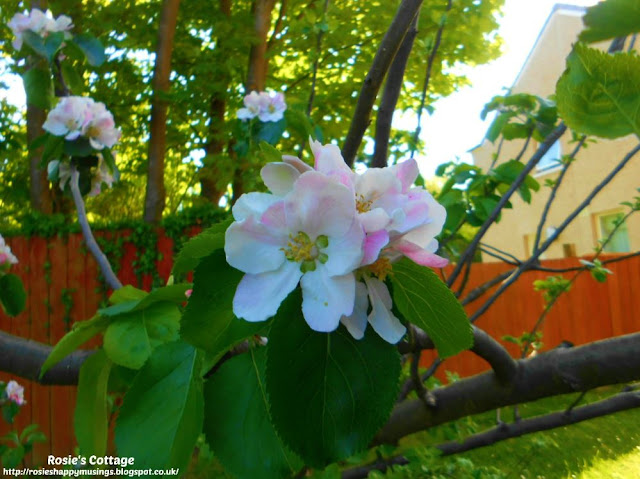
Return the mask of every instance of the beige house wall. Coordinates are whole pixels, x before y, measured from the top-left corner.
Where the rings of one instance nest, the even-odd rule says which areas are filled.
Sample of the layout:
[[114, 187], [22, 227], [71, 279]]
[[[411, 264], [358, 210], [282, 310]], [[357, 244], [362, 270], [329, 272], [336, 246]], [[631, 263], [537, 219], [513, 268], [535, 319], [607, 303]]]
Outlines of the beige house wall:
[[[557, 80], [564, 70], [566, 58], [582, 27], [581, 13], [573, 10], [564, 10], [560, 7], [553, 12], [512, 89], [513, 93], [526, 92], [546, 97], [553, 94]], [[616, 140], [599, 140], [584, 147], [577, 156], [577, 160], [570, 166], [551, 209], [541, 238], [546, 239], [547, 228], [558, 226], [585, 198], [593, 189], [639, 141], [634, 135]], [[639, 195], [637, 189], [640, 185], [640, 153], [627, 166], [591, 203], [558, 238], [542, 258], [562, 258], [574, 251], [579, 256], [591, 254], [597, 245], [599, 232], [598, 217], [604, 213], [629, 210], [619, 204]], [[512, 210], [504, 210], [500, 222], [492, 226], [484, 238], [485, 243], [508, 252], [521, 259], [527, 257], [542, 212], [552, 189], [545, 185], [545, 180], [556, 179], [560, 168], [556, 168], [534, 172], [534, 176], [541, 185], [541, 190], [534, 194], [531, 203], [527, 204], [514, 194]], [[473, 151], [474, 163], [486, 171], [491, 163], [496, 146], [486, 141]], [[640, 215], [631, 216], [627, 224], [631, 251], [640, 250]], [[503, 143], [498, 164], [516, 157], [525, 144], [522, 140]], [[568, 154], [576, 147], [571, 141], [571, 135], [568, 131], [560, 141], [562, 154]], [[523, 158], [527, 160], [536, 150], [538, 145], [532, 140]], [[487, 255], [483, 255], [483, 261], [494, 261]], [[605, 50], [609, 43], [596, 45]]]

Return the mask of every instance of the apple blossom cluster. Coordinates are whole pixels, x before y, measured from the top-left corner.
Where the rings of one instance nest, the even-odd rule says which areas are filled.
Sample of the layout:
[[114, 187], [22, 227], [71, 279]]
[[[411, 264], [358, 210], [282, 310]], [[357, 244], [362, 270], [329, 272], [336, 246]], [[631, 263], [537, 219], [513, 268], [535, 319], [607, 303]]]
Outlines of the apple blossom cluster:
[[54, 19], [52, 13], [48, 10], [44, 12], [34, 7], [28, 14], [17, 13], [9, 22], [8, 25], [15, 36], [15, 38], [12, 43], [13, 47], [17, 50], [21, 50], [23, 43], [23, 32], [30, 31], [39, 35], [44, 38], [52, 33], [61, 32], [65, 32], [65, 37], [70, 38], [69, 30], [73, 27], [72, 20], [67, 16], [61, 15]]
[[267, 92], [259, 92], [253, 91], [244, 97], [244, 103], [245, 107], [238, 110], [237, 117], [243, 121], [252, 119], [256, 117], [263, 122], [276, 122], [281, 120], [284, 116], [284, 112], [287, 108], [284, 97], [284, 94], [280, 92], [272, 95]]
[[24, 399], [24, 388], [15, 381], [11, 379], [6, 385], [4, 393], [5, 397], [4, 399], [13, 402], [19, 406], [22, 406], [27, 403]]
[[90, 97], [69, 96], [61, 98], [55, 108], [50, 111], [43, 125], [43, 129], [56, 136], [61, 136], [68, 140], [72, 141], [82, 137], [87, 138], [94, 149], [101, 150], [105, 148], [111, 148], [120, 140], [121, 132], [115, 126], [113, 115], [108, 111], [103, 103], [95, 101]]
[[[102, 155], [98, 152], [98, 165], [93, 169], [91, 180], [91, 189], [87, 196], [94, 197], [101, 193], [102, 185], [106, 184], [110, 189], [115, 181], [115, 177], [110, 171]], [[67, 163], [56, 160], [51, 160], [47, 166], [48, 176], [52, 181], [57, 180], [59, 184], [60, 189], [63, 190], [71, 178], [72, 172], [71, 166]]]
[[12, 252], [10, 248], [6, 243], [1, 234], [0, 237], [0, 273], [7, 270], [13, 264], [18, 264], [18, 259]]
[[311, 142], [315, 162], [314, 168], [293, 156], [283, 156], [283, 161], [267, 164], [260, 174], [270, 193], [253, 192], [240, 196], [232, 211], [235, 220], [226, 231], [225, 252], [229, 264], [245, 273], [237, 288], [233, 302], [233, 314], [248, 321], [263, 321], [276, 314], [280, 304], [297, 285], [302, 285], [302, 314], [312, 330], [323, 332], [334, 331], [341, 321], [355, 339], [362, 338], [368, 323], [386, 342], [397, 343], [407, 330], [392, 312], [392, 299], [385, 282], [394, 262], [405, 256], [419, 264], [434, 267], [446, 266], [447, 260], [436, 255], [438, 244], [434, 237], [440, 233], [446, 218], [446, 211], [424, 188], [412, 186], [419, 173], [414, 159], [386, 168], [372, 168], [361, 174], [355, 173], [346, 165], [337, 146]]

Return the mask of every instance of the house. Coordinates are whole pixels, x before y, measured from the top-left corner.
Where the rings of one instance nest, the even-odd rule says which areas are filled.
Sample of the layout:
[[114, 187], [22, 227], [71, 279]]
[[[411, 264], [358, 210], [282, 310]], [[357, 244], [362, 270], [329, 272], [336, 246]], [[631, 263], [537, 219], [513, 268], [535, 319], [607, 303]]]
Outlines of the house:
[[[548, 259], [592, 254], [600, 239], [609, 235], [615, 223], [628, 209], [620, 204], [639, 195], [637, 189], [640, 185], [640, 154], [610, 183], [572, 223], [542, 257]], [[556, 82], [565, 68], [565, 60], [583, 27], [582, 17], [586, 10], [575, 5], [555, 5], [511, 90], [512, 93], [528, 93], [546, 97], [554, 94]], [[512, 198], [513, 210], [504, 210], [500, 222], [492, 226], [484, 238], [484, 242], [523, 259], [531, 252], [539, 219], [552, 189], [544, 182], [556, 179], [561, 168], [557, 160], [562, 155], [569, 154], [576, 147], [568, 131], [547, 153], [532, 174], [542, 187], [533, 197], [531, 204], [526, 204], [518, 197]], [[570, 166], [551, 209], [542, 236], [543, 241], [614, 167], [639, 141], [634, 135], [615, 140], [598, 139], [596, 143], [590, 143], [580, 151], [575, 162]], [[633, 215], [624, 226], [618, 229], [605, 249], [606, 253], [621, 253], [640, 250], [640, 215]], [[487, 171], [497, 147], [486, 140], [472, 151], [475, 164]], [[522, 141], [504, 142], [498, 163], [514, 158], [525, 145]], [[537, 150], [538, 143], [532, 140], [526, 149], [525, 160]], [[609, 45], [607, 41], [593, 46], [606, 50]], [[636, 38], [627, 38], [625, 48], [629, 48]], [[484, 255], [484, 261], [494, 261], [491, 257]], [[638, 49], [638, 42], [630, 48]]]

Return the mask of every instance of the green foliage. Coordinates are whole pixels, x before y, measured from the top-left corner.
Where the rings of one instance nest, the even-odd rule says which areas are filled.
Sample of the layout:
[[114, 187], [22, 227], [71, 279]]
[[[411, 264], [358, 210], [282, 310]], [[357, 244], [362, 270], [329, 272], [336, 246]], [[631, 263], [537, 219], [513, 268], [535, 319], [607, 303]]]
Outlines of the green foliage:
[[555, 276], [550, 276], [543, 280], [536, 280], [533, 282], [534, 290], [543, 292], [543, 297], [546, 303], [554, 301], [563, 293], [570, 290], [572, 282], [560, 275]]
[[[154, 349], [163, 344], [177, 340], [180, 323], [180, 311], [173, 303], [166, 301], [158, 301], [137, 309], [133, 308], [130, 312], [121, 313], [115, 316], [105, 331], [104, 340], [104, 349], [110, 359], [116, 364], [133, 369], [140, 369], [151, 355]], [[128, 306], [132, 302], [127, 302], [111, 307]], [[107, 310], [101, 310], [102, 313]]]
[[621, 137], [633, 133], [640, 137], [640, 57], [632, 53], [618, 53], [611, 55], [578, 43], [567, 60], [567, 69], [557, 83], [556, 92], [559, 113], [569, 127], [581, 133], [612, 139]]
[[106, 329], [110, 322], [109, 318], [103, 317], [98, 315], [89, 320], [76, 322], [69, 333], [62, 337], [54, 347], [41, 368], [40, 378], [52, 367], [92, 338]]
[[54, 56], [63, 44], [64, 38], [64, 32], [57, 32], [49, 34], [46, 38], [44, 38], [30, 30], [25, 30], [22, 35], [24, 43], [30, 47], [35, 53], [45, 58], [49, 64], [52, 62]]
[[19, 277], [11, 273], [3, 274], [0, 271], [0, 304], [7, 315], [11, 317], [17, 316], [19, 314], [24, 310], [26, 303], [26, 293], [23, 284]]
[[202, 379], [200, 375], [202, 364], [201, 354], [193, 347], [185, 343], [178, 341], [157, 348], [147, 363], [137, 376], [124, 398], [117, 420], [115, 432], [115, 439], [118, 455], [125, 457], [135, 457], [135, 469], [162, 469], [176, 467], [183, 471], [188, 463], [199, 435], [202, 429], [204, 404]]
[[228, 471], [241, 479], [279, 478], [291, 476], [302, 467], [301, 461], [286, 448], [276, 433], [269, 416], [269, 404], [265, 387], [265, 375], [266, 353], [265, 348], [251, 349], [249, 353], [236, 356], [225, 362], [205, 385], [205, 402], [204, 431], [207, 440], [216, 455]]
[[38, 425], [32, 424], [25, 427], [19, 435], [16, 431], [12, 431], [0, 437], [0, 460], [3, 468], [18, 468], [23, 462], [25, 455], [32, 451], [34, 443], [39, 442], [46, 442], [46, 438], [43, 432], [38, 430]]
[[606, 282], [608, 276], [614, 274], [610, 269], [605, 268], [601, 261], [597, 259], [591, 261], [580, 259], [580, 263], [584, 265], [590, 273], [593, 278], [597, 281], [601, 283]]
[[50, 73], [46, 70], [38, 67], [32, 67], [23, 74], [23, 80], [27, 99], [27, 103], [36, 107], [44, 109], [49, 109], [54, 95], [53, 92], [53, 85]]
[[463, 308], [452, 292], [431, 269], [420, 266], [405, 258], [394, 264], [391, 276], [394, 305], [406, 320], [426, 331], [434, 343], [440, 357], [445, 358], [456, 354], [473, 346], [473, 334], [470, 323]]
[[103, 456], [107, 453], [108, 426], [108, 415], [107, 390], [112, 363], [107, 357], [103, 350], [99, 350], [84, 362], [80, 370], [76, 400], [76, 406], [74, 414], [74, 430], [81, 454], [88, 457], [92, 455]]
[[540, 330], [534, 333], [530, 332], [524, 332], [518, 337], [510, 335], [505, 335], [501, 338], [505, 341], [510, 342], [517, 345], [521, 352], [527, 353], [528, 349], [530, 348], [536, 351], [540, 350], [543, 346], [542, 337], [543, 339], [543, 334]]
[[83, 52], [86, 57], [89, 64], [96, 67], [102, 65], [106, 59], [104, 48], [100, 41], [91, 35], [87, 34], [80, 34], [74, 36], [71, 41], [76, 46]]
[[194, 280], [194, 288], [181, 321], [181, 335], [184, 340], [206, 351], [213, 357], [219, 357], [237, 343], [257, 333], [265, 327], [264, 323], [252, 323], [236, 318], [232, 309], [232, 303], [235, 292], [243, 273], [228, 265], [223, 250], [218, 250], [200, 262], [195, 271]]
[[271, 328], [267, 348], [266, 388], [269, 398], [271, 416], [276, 430], [287, 446], [313, 467], [320, 467], [364, 450], [387, 419], [397, 396], [400, 370], [400, 359], [396, 348], [383, 340], [369, 327], [363, 340], [356, 340], [342, 327], [332, 333], [319, 333], [310, 329], [302, 317], [301, 306], [301, 292], [297, 289], [282, 303]]
[[224, 247], [224, 240], [226, 230], [231, 223], [230, 219], [221, 223], [212, 226], [198, 235], [188, 240], [184, 245], [175, 259], [172, 272], [175, 275], [183, 274], [193, 270], [203, 258], [209, 256], [215, 251]]
[[640, 4], [635, 0], [607, 0], [588, 8], [587, 12], [583, 17], [583, 21], [586, 27], [580, 35], [578, 40], [589, 43], [621, 37], [640, 32]]

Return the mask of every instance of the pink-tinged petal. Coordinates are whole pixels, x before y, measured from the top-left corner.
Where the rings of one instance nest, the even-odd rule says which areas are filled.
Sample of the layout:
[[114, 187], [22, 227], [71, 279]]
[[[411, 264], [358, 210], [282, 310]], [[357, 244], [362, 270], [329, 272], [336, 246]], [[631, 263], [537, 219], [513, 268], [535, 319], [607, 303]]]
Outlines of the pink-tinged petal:
[[232, 209], [232, 213], [235, 220], [241, 221], [250, 216], [259, 217], [271, 206], [282, 199], [269, 193], [250, 192], [252, 193], [243, 194], [235, 203]]
[[417, 163], [415, 159], [411, 159], [394, 165], [389, 168], [392, 173], [399, 179], [402, 185], [402, 192], [406, 193], [413, 184], [418, 176], [419, 175], [419, 171]]
[[386, 341], [392, 344], [398, 343], [407, 331], [403, 324], [391, 313], [392, 301], [389, 292], [385, 284], [381, 281], [375, 278], [370, 278], [364, 277], [367, 287], [372, 308], [368, 318], [369, 322], [375, 331]]
[[281, 303], [297, 285], [302, 275], [298, 263], [286, 261], [278, 270], [259, 274], [246, 274], [239, 283], [233, 301], [233, 311], [236, 316], [251, 322], [264, 321], [276, 314]]
[[357, 195], [367, 201], [372, 201], [375, 206], [385, 207], [387, 202], [383, 200], [390, 195], [400, 195], [402, 187], [401, 182], [388, 169], [372, 168], [367, 170], [361, 175], [357, 176], [355, 180], [355, 190]]
[[337, 328], [341, 317], [351, 315], [354, 309], [355, 297], [355, 278], [352, 273], [341, 276], [329, 277], [324, 267], [320, 266], [314, 271], [305, 273], [302, 277], [301, 282], [303, 296], [302, 309], [304, 317], [311, 329], [321, 332], [331, 332]]
[[448, 260], [439, 256], [428, 250], [420, 248], [418, 245], [404, 240], [399, 240], [393, 244], [393, 248], [406, 256], [418, 264], [431, 267], [440, 268], [445, 266], [448, 264]]
[[68, 133], [68, 130], [62, 119], [56, 116], [51, 113], [43, 124], [43, 129], [56, 136], [62, 136]]
[[349, 316], [342, 316], [340, 320], [341, 322], [347, 329], [354, 339], [363, 339], [366, 328], [368, 319], [367, 314], [369, 304], [369, 300], [365, 284], [361, 282], [356, 282], [356, 291], [354, 308], [353, 313]]
[[313, 240], [320, 235], [325, 235], [331, 237], [339, 237], [347, 233], [352, 226], [356, 214], [355, 205], [355, 199], [352, 193], [345, 187], [332, 181], [320, 172], [311, 171], [301, 175], [294, 185], [294, 189], [285, 199], [285, 210], [292, 233], [305, 232]]
[[325, 174], [328, 174], [335, 171], [341, 171], [351, 176], [354, 176], [354, 174], [348, 165], [345, 163], [338, 146], [332, 144], [322, 145], [317, 141], [310, 140], [311, 147], [315, 161], [315, 169]]
[[348, 273], [358, 268], [361, 263], [364, 252], [363, 247], [365, 240], [365, 234], [363, 228], [356, 219], [347, 233], [339, 237], [329, 237], [327, 247], [320, 251], [327, 254], [328, 258], [325, 267], [329, 276], [340, 276]]
[[375, 208], [375, 209], [359, 214], [358, 218], [362, 225], [364, 229], [367, 233], [377, 231], [386, 228], [391, 222], [391, 218], [384, 209], [380, 208]]
[[364, 254], [361, 265], [364, 266], [374, 263], [379, 257], [381, 251], [389, 242], [389, 233], [385, 230], [381, 230], [376, 232], [368, 234], [365, 239], [364, 250]]
[[232, 223], [225, 233], [225, 250], [227, 262], [232, 266], [246, 273], [257, 274], [277, 270], [286, 260], [282, 248], [286, 245], [288, 236], [272, 229], [256, 220], [253, 216], [249, 216], [244, 221]]
[[265, 184], [274, 195], [283, 196], [290, 192], [293, 188], [294, 183], [300, 175], [300, 173], [295, 167], [283, 162], [279, 162], [275, 163], [270, 163], [264, 166], [261, 171], [261, 176]]
[[298, 158], [294, 156], [290, 155], [282, 155], [283, 162], [284, 162], [297, 169], [301, 174], [309, 171], [313, 170], [313, 168]]
[[237, 118], [243, 121], [246, 120], [254, 118], [258, 114], [255, 112], [253, 112], [247, 108], [242, 108], [237, 111]]
[[190, 298], [193, 292], [193, 289], [189, 289], [185, 291], [185, 294], [186, 298]]
[[446, 219], [446, 209], [441, 205], [427, 192], [421, 189], [415, 191], [411, 191], [410, 196], [415, 197], [414, 195], [419, 195], [422, 201], [426, 203], [428, 207], [428, 213], [429, 221], [422, 225], [408, 232], [403, 238], [424, 248], [441, 232]]
[[260, 218], [260, 222], [274, 231], [278, 231], [285, 235], [289, 233], [286, 217], [284, 203], [282, 200], [273, 204], [264, 212]]
[[394, 230], [403, 233], [407, 232], [423, 224], [431, 222], [429, 215], [430, 210], [427, 203], [419, 201], [408, 201], [401, 210], [404, 212], [404, 220], [398, 224], [394, 224]]

